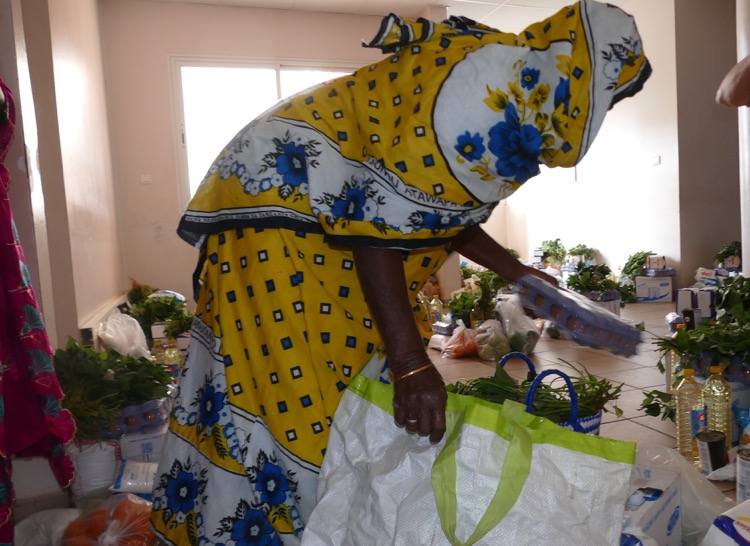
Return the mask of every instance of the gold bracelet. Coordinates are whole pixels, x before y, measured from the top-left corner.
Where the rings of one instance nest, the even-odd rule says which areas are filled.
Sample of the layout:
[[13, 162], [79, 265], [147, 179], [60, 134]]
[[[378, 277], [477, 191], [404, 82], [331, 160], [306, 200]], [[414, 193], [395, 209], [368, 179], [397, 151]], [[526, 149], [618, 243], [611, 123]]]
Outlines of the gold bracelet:
[[401, 376], [394, 379], [394, 383], [421, 372], [433, 367], [433, 364], [429, 364], [411, 371]]

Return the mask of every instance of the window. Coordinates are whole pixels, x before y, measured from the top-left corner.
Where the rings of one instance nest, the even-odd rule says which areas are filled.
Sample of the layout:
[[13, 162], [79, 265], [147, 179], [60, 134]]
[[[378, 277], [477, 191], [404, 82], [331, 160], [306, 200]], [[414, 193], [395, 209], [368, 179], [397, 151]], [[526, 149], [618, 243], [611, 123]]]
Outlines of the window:
[[302, 64], [244, 64], [229, 62], [200, 62], [188, 60], [173, 59], [173, 75], [177, 91], [178, 149], [182, 182], [181, 200], [183, 207], [196, 191], [208, 168], [229, 140], [250, 121], [272, 106], [279, 100], [317, 84], [353, 72], [356, 67], [340, 66], [314, 66]]

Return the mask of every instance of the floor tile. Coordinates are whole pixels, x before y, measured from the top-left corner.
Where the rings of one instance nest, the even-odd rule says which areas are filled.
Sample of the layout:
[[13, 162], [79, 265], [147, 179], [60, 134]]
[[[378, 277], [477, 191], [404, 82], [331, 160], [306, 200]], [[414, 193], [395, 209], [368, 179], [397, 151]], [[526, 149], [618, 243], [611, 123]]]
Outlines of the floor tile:
[[646, 444], [659, 445], [671, 448], [676, 448], [676, 442], [674, 437], [655, 430], [630, 420], [602, 423], [600, 435], [609, 438]]
[[640, 368], [632, 370], [599, 372], [597, 376], [609, 379], [616, 383], [624, 383], [637, 388], [651, 389], [652, 388], [665, 388], [665, 381], [664, 376], [656, 369], [640, 367]]

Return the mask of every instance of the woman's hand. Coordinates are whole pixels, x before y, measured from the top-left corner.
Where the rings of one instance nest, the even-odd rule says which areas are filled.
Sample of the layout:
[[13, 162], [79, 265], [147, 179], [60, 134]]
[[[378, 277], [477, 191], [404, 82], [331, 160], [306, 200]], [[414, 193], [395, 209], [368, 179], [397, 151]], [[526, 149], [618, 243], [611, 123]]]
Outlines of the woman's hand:
[[403, 259], [401, 250], [363, 247], [356, 247], [353, 253], [362, 289], [384, 343], [390, 368], [394, 377], [394, 416], [396, 424], [411, 432], [430, 437], [432, 443], [439, 443], [445, 432], [445, 412], [447, 396], [444, 383], [441, 376], [428, 357], [410, 302], [403, 267]]
[[421, 436], [429, 436], [431, 444], [437, 444], [442, 438], [446, 429], [446, 420], [445, 413], [447, 398], [444, 382], [441, 375], [428, 359], [427, 364], [414, 368], [410, 371], [395, 376], [393, 405], [394, 409], [394, 420], [397, 425], [404, 428], [410, 433], [417, 433]]

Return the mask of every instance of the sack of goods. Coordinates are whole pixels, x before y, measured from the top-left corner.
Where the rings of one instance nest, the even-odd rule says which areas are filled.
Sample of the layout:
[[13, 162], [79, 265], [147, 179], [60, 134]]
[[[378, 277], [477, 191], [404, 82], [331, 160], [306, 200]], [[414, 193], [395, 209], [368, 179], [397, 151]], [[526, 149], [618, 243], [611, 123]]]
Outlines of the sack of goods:
[[459, 544], [507, 545], [572, 544], [618, 545], [635, 451], [635, 444], [567, 430], [549, 420], [529, 414], [524, 405], [510, 400], [501, 405], [449, 392], [446, 435], [440, 443], [432, 446], [427, 438], [410, 435], [393, 425], [393, 387], [358, 375], [350, 384], [336, 413], [319, 482], [318, 503], [303, 534], [303, 544], [332, 546], [412, 544], [421, 546]]

